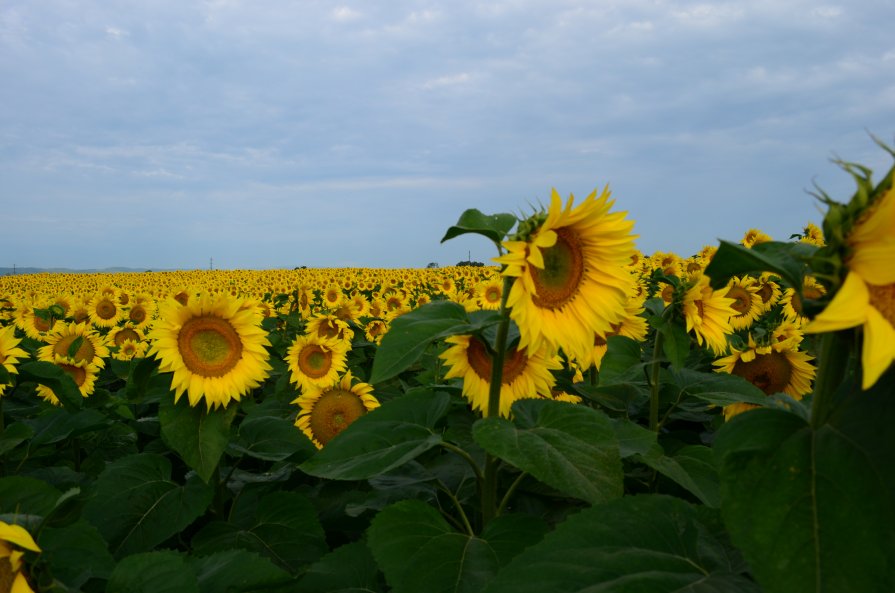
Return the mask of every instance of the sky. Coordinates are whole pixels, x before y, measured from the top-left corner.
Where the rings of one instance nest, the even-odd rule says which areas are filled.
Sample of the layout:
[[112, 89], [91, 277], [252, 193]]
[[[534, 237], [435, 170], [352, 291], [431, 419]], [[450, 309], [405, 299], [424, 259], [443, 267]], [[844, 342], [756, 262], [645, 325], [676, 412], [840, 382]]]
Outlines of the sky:
[[467, 208], [524, 215], [549, 202], [551, 190], [579, 199], [608, 183], [617, 209], [634, 221], [638, 248], [646, 254], [668, 250], [686, 256], [721, 239], [737, 241], [752, 227], [785, 241], [809, 222], [821, 223], [823, 213], [810, 193], [816, 185], [841, 202], [849, 200], [855, 185], [832, 159], [860, 162], [882, 175], [892, 162], [870, 135], [895, 145], [895, 3], [890, 0], [767, 0], [700, 2], [669, 0], [328, 1], [316, 0], [0, 0], [0, 267], [199, 269], [261, 269], [307, 267], [423, 267], [433, 261], [446, 266], [468, 259], [487, 262], [498, 253], [488, 239], [474, 234], [439, 242]]

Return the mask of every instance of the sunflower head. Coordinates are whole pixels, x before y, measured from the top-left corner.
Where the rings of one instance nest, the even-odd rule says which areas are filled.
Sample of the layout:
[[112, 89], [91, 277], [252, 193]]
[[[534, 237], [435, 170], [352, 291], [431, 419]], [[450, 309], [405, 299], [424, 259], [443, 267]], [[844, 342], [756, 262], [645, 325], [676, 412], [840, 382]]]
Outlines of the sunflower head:
[[24, 568], [24, 557], [27, 552], [41, 553], [40, 549], [29, 532], [19, 525], [4, 522], [0, 520], [0, 592], [33, 593], [33, 590], [28, 583]]
[[341, 379], [323, 388], [313, 387], [306, 390], [295, 402], [301, 408], [294, 424], [320, 449], [357, 419], [379, 406], [379, 402], [373, 394], [373, 389], [369, 384], [360, 382], [352, 384], [353, 378], [349, 370]]

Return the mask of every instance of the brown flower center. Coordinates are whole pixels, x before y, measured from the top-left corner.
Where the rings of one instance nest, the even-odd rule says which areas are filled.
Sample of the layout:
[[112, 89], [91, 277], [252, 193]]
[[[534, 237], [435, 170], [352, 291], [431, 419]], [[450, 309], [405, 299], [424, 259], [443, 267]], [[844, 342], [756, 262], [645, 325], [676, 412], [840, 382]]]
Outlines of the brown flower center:
[[324, 445], [358, 418], [364, 415], [367, 411], [361, 399], [353, 392], [342, 389], [333, 389], [323, 393], [320, 398], [315, 404], [310, 415], [310, 428], [316, 439]]
[[97, 302], [95, 312], [98, 317], [105, 320], [113, 319], [117, 313], [117, 307], [113, 301], [108, 298], [104, 298]]
[[141, 324], [146, 320], [147, 314], [145, 309], [142, 305], [137, 304], [132, 307], [129, 312], [129, 319], [133, 322], [137, 324]]
[[734, 299], [734, 301], [730, 306], [741, 315], [747, 314], [751, 308], [751, 294], [745, 289], [738, 286], [734, 286], [729, 289], [725, 295], [726, 298]]
[[[467, 357], [470, 365], [476, 374], [485, 381], [490, 382], [493, 364], [493, 360], [484, 343], [474, 337], [469, 340], [467, 351]], [[511, 384], [525, 369], [528, 359], [524, 352], [516, 349], [507, 349], [504, 359], [501, 383], [505, 385]]]
[[540, 308], [553, 309], [561, 308], [576, 296], [585, 271], [583, 254], [578, 235], [572, 228], [565, 227], [555, 230], [558, 239], [554, 245], [541, 251], [544, 262], [544, 269], [539, 269], [533, 266], [528, 267], [537, 293], [532, 296], [533, 303]]
[[877, 286], [868, 284], [868, 288], [870, 296], [870, 304], [895, 328], [895, 284]]
[[114, 338], [114, 342], [116, 346], [121, 346], [126, 340], [130, 340], [136, 342], [140, 342], [140, 337], [138, 333], [134, 330], [130, 328], [125, 327], [115, 333]]
[[764, 355], [759, 354], [752, 361], [746, 362], [740, 360], [735, 363], [732, 373], [745, 378], [768, 395], [784, 391], [790, 380], [793, 371], [792, 366], [784, 353], [778, 352], [772, 352]]
[[328, 373], [332, 366], [332, 353], [315, 344], [310, 344], [301, 349], [298, 355], [298, 366], [302, 373], [311, 378], [315, 379], [323, 377]]
[[[62, 357], [71, 358], [76, 361], [81, 362], [91, 362], [96, 354], [94, 347], [90, 339], [85, 336], [77, 335], [69, 335], [61, 338], [53, 347], [53, 353]], [[82, 342], [72, 357], [70, 356], [69, 351], [77, 338], [82, 338]]]
[[242, 356], [242, 343], [238, 334], [228, 320], [212, 316], [202, 316], [188, 319], [183, 325], [178, 335], [178, 348], [185, 366], [193, 373], [207, 377], [221, 377], [234, 368]]

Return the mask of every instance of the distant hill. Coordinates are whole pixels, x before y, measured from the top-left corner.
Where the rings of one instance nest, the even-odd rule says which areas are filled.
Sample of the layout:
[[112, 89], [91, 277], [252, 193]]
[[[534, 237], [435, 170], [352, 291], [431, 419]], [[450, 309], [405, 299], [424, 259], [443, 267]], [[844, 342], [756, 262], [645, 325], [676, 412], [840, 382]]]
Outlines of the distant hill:
[[146, 272], [146, 268], [113, 267], [101, 269], [81, 269], [18, 267], [14, 269], [10, 267], [0, 267], [0, 276], [29, 274], [48, 273], [125, 273]]

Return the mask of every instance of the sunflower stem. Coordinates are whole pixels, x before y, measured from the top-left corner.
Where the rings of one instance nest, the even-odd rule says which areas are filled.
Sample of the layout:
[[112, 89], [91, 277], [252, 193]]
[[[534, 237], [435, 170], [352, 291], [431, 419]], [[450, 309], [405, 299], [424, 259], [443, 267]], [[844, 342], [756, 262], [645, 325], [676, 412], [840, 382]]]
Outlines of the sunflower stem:
[[[502, 290], [500, 309], [500, 321], [498, 326], [494, 354], [493, 354], [488, 406], [485, 418], [500, 417], [500, 395], [502, 383], [502, 375], [510, 320], [507, 302], [509, 293], [515, 278], [505, 275]], [[481, 498], [482, 508], [482, 527], [497, 515], [497, 474], [498, 460], [489, 454], [486, 454]]]
[[453, 493], [439, 480], [437, 484], [438, 489], [442, 491], [450, 499], [457, 510], [461, 520], [462, 520], [463, 526], [469, 536], [474, 536], [475, 534], [467, 515], [462, 505]]
[[528, 473], [523, 471], [517, 477], [506, 492], [499, 504], [496, 512], [496, 516], [500, 516], [507, 506], [511, 497], [524, 478]]
[[851, 354], [852, 344], [848, 335], [852, 330], [825, 333], [821, 335], [817, 358], [817, 373], [815, 381], [812, 400], [811, 419], [812, 428], [817, 429], [823, 425], [836, 404], [836, 392], [846, 374]]
[[657, 330], [656, 333], [653, 352], [653, 359], [651, 364], [650, 395], [649, 429], [656, 432], [659, 430], [658, 416], [659, 414], [659, 378], [664, 341], [663, 333]]
[[447, 450], [455, 453], [465, 460], [472, 469], [478, 482], [481, 483], [483, 479], [483, 476], [480, 468], [473, 458], [463, 449], [449, 442], [443, 441], [440, 445]]

